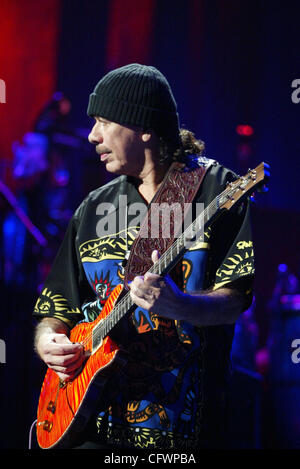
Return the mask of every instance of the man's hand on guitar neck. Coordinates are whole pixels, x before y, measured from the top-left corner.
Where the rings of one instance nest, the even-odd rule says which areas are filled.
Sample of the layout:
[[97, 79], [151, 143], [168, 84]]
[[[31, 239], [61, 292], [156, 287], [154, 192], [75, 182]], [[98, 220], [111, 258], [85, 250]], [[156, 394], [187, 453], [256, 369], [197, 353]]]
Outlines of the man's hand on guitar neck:
[[[136, 276], [129, 285], [131, 292], [131, 297], [135, 304], [147, 310], [157, 313], [161, 316], [171, 319], [181, 319], [176, 315], [180, 315], [180, 311], [184, 308], [184, 294], [168, 275], [164, 277], [151, 273], [147, 273], [143, 276]], [[152, 252], [152, 262], [154, 263], [158, 261], [159, 257], [159, 253], [156, 250]]]
[[82, 346], [78, 343], [73, 343], [68, 339], [69, 329], [61, 320], [53, 318], [44, 318], [37, 327], [35, 338], [35, 348], [38, 354], [48, 367], [54, 370], [62, 381], [67, 381], [73, 378], [79, 371], [85, 359]]
[[[143, 276], [136, 276], [129, 285], [132, 299], [135, 304], [147, 310], [169, 319], [186, 321], [195, 326], [206, 326], [228, 324], [233, 324], [238, 318], [241, 312], [245, 310], [245, 306], [246, 302], [245, 293], [238, 285], [231, 284], [215, 290], [197, 292], [193, 294], [183, 293], [168, 275], [164, 277], [151, 273], [147, 273]], [[159, 255], [157, 251], [152, 251], [152, 258], [153, 263], [157, 262]]]

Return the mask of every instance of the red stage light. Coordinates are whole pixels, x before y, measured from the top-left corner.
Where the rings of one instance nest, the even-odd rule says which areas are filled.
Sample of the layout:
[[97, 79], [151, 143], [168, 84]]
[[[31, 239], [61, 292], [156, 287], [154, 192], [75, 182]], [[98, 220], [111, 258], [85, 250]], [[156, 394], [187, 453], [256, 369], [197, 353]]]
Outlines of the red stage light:
[[252, 126], [248, 125], [238, 125], [236, 129], [236, 131], [240, 136], [244, 136], [248, 137], [254, 134], [254, 130]]

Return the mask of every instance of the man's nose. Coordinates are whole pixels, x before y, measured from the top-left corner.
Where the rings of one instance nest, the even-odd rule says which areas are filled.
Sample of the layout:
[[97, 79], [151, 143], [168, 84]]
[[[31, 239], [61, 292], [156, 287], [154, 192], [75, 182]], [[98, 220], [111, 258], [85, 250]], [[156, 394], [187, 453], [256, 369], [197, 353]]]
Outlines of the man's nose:
[[97, 122], [93, 127], [88, 137], [88, 141], [92, 144], [98, 145], [96, 144], [102, 143], [103, 139], [102, 134], [100, 130], [100, 126], [97, 125]]

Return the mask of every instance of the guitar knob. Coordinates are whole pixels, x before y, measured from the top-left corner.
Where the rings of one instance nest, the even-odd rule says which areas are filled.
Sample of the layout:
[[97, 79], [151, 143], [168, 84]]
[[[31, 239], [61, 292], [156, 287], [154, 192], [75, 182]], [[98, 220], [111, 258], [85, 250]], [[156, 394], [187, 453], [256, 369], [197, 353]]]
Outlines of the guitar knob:
[[47, 408], [47, 410], [51, 412], [53, 414], [55, 413], [56, 407], [53, 401], [49, 401]]
[[53, 424], [53, 423], [47, 420], [46, 419], [43, 423], [43, 429], [48, 432], [50, 432], [52, 430]]

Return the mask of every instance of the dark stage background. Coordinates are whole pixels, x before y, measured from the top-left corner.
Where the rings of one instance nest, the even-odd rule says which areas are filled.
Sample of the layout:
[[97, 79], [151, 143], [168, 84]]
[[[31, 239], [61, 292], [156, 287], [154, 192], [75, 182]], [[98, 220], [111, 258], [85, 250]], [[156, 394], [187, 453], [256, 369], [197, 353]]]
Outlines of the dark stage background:
[[[258, 195], [252, 211], [256, 258], [255, 303], [239, 322], [233, 352], [233, 381], [231, 395], [230, 445], [234, 448], [300, 448], [300, 366], [291, 362], [292, 340], [300, 337], [299, 269], [300, 265], [299, 184], [299, 126], [300, 104], [292, 100], [292, 82], [300, 77], [299, 3], [290, 1], [122, 0], [77, 1], [73, 0], [2, 0], [0, 4], [0, 79], [5, 81], [5, 96], [0, 96], [0, 209], [1, 340], [0, 371], [0, 448], [27, 448], [30, 426], [34, 420], [39, 392], [45, 370], [33, 351], [33, 323], [31, 315], [36, 298], [62, 238], [71, 213], [89, 191], [106, 182], [108, 177], [86, 139], [92, 123], [86, 114], [88, 97], [100, 77], [110, 69], [132, 62], [154, 65], [167, 76], [177, 101], [182, 126], [189, 128], [206, 143], [206, 154], [241, 174], [265, 160], [272, 167], [268, 193]], [[289, 294], [289, 303], [283, 303], [282, 294]]]

